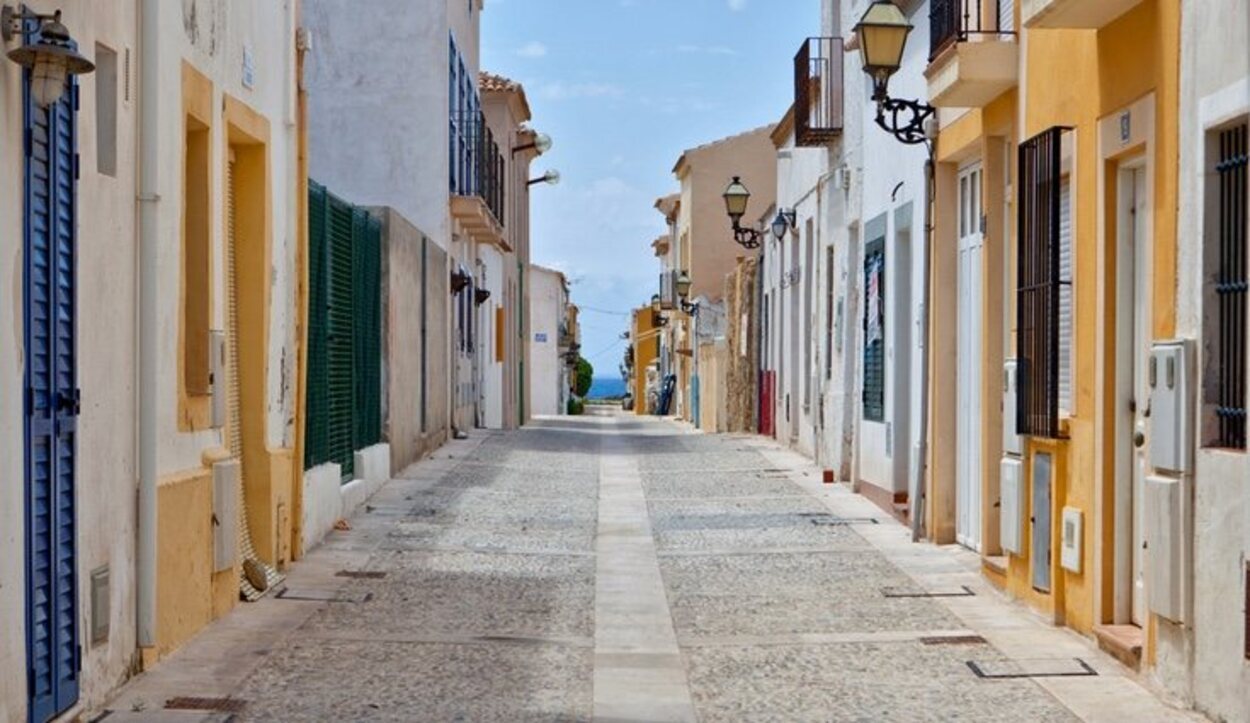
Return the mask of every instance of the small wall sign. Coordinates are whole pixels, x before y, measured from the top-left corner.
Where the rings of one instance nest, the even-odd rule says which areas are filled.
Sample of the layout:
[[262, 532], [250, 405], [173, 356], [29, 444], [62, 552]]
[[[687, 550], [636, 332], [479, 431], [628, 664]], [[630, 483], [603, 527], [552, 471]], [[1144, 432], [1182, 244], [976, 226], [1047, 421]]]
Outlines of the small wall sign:
[[245, 88], [250, 89], [254, 88], [255, 72], [255, 68], [254, 57], [250, 46], [244, 46], [242, 58], [242, 84]]
[[546, 343], [548, 339], [548, 334], [541, 332], [536, 332], [535, 335], [535, 342], [540, 343]]
[[1120, 117], [1120, 139], [1121, 143], [1127, 143], [1131, 137], [1131, 112], [1125, 111]]

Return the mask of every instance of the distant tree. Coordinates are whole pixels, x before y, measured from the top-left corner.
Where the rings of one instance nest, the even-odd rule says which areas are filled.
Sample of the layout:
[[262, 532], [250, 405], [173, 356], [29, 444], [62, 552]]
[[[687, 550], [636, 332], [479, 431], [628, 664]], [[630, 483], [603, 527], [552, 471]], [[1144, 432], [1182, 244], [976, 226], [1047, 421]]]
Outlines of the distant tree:
[[594, 368], [584, 357], [579, 356], [577, 360], [575, 369], [576, 379], [576, 385], [574, 389], [575, 395], [580, 398], [584, 398], [588, 393], [592, 384]]

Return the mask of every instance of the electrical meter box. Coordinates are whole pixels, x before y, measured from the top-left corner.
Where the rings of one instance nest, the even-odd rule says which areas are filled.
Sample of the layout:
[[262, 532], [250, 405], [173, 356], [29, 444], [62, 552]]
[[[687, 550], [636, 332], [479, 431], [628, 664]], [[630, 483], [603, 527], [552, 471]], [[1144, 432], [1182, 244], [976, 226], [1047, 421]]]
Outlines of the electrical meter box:
[[1015, 359], [1007, 359], [1004, 364], [1004, 382], [1002, 411], [1003, 449], [1005, 454], [1021, 455], [1023, 450], [1022, 436], [1017, 432], [1017, 424], [1018, 364]]
[[1150, 437], [1150, 461], [1155, 470], [1183, 474], [1190, 472], [1193, 428], [1191, 395], [1194, 391], [1192, 353], [1192, 345], [1187, 339], [1154, 343], [1149, 359], [1148, 376], [1150, 391], [1149, 409]]

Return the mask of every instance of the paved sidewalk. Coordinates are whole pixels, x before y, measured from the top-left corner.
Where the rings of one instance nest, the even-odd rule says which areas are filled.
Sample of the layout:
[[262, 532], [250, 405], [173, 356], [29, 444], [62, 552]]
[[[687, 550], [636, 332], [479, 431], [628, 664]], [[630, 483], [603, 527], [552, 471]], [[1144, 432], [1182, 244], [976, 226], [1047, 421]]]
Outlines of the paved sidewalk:
[[[384, 487], [360, 514], [292, 569], [284, 595], [241, 606], [161, 664], [123, 689], [108, 708], [109, 723], [140, 721], [313, 720], [459, 721], [696, 720], [947, 721], [1202, 720], [1161, 705], [1127, 670], [1077, 635], [1053, 627], [992, 591], [977, 572], [975, 556], [959, 549], [911, 543], [908, 531], [842, 486], [822, 486], [810, 463], [762, 438], [693, 434], [674, 423], [623, 416], [547, 419], [514, 433], [479, 433], [446, 446]], [[164, 707], [174, 697], [227, 699], [234, 712], [174, 711]], [[979, 678], [973, 667], [986, 673], [1063, 672], [1082, 676]], [[964, 585], [974, 594], [934, 598], [926, 593], [962, 591]]]

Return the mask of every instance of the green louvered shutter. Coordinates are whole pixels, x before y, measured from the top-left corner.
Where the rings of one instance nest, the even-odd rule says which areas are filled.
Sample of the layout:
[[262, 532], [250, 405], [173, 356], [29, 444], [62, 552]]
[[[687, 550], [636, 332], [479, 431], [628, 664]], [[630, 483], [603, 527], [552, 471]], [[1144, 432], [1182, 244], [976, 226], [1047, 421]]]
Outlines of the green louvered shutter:
[[305, 468], [309, 469], [329, 461], [328, 423], [329, 405], [327, 374], [328, 250], [328, 208], [327, 193], [322, 185], [309, 181], [309, 227], [308, 250], [309, 276], [307, 374], [306, 385]]
[[329, 461], [340, 464], [344, 480], [351, 480], [354, 470], [353, 417], [355, 406], [353, 323], [354, 319], [354, 292], [353, 243], [354, 215], [352, 206], [331, 195], [329, 199], [329, 242], [327, 352], [327, 382], [329, 395], [328, 433]]
[[355, 323], [354, 328], [356, 400], [354, 425], [356, 448], [360, 449], [381, 442], [381, 393], [380, 282], [381, 260], [380, 255], [381, 223], [362, 209], [357, 209], [354, 221], [355, 241], [353, 245], [355, 274]]

